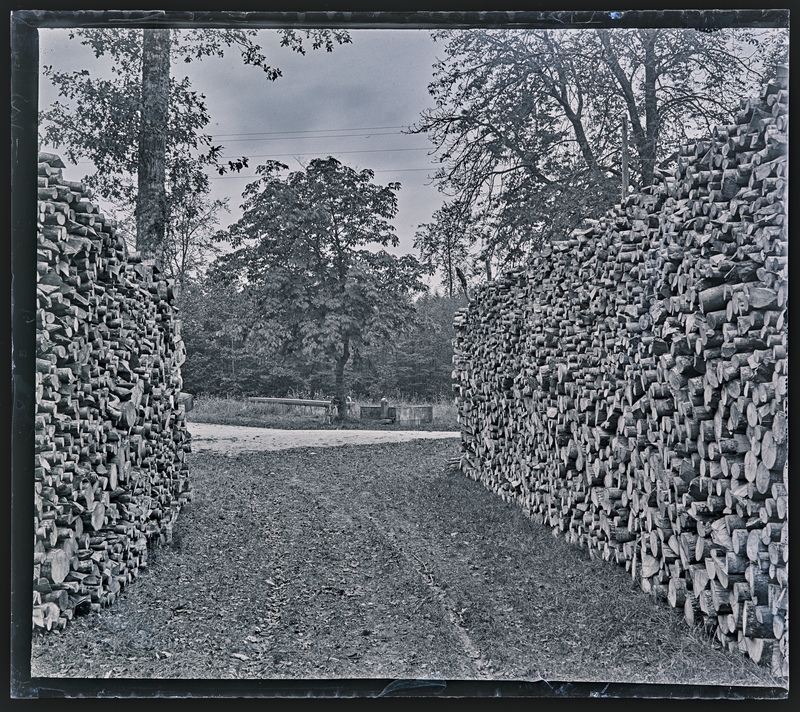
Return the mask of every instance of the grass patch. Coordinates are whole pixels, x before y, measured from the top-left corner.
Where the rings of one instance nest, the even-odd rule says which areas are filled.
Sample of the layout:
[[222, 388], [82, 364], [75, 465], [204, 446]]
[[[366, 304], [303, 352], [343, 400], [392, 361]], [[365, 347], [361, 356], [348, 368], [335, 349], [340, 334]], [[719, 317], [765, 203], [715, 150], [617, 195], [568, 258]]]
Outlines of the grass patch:
[[358, 400], [354, 405], [351, 416], [336, 424], [325, 424], [325, 411], [322, 407], [292, 406], [251, 402], [245, 398], [199, 396], [194, 399], [194, 407], [187, 415], [188, 422], [284, 429], [354, 429], [387, 430], [455, 431], [459, 429], [455, 404], [451, 401], [428, 403], [406, 402], [401, 405], [433, 405], [433, 422], [410, 425], [396, 423], [387, 425], [359, 418], [360, 406], [380, 404]]

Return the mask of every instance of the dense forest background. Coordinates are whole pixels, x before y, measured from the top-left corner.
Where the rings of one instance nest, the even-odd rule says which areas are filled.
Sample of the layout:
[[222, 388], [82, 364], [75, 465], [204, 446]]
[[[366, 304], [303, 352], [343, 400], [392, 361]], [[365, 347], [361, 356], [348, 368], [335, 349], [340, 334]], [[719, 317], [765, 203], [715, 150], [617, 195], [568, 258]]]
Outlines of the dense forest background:
[[[328, 397], [332, 394], [334, 376], [332, 363], [323, 357], [278, 356], [261, 342], [251, 323], [243, 322], [241, 305], [230, 295], [215, 294], [204, 282], [188, 283], [181, 298], [182, 333], [187, 349], [187, 360], [183, 367], [184, 389], [192, 393], [222, 396], [240, 396], [244, 395]], [[415, 401], [437, 401], [451, 397], [453, 313], [467, 302], [462, 295], [449, 296], [434, 292], [420, 295], [414, 302], [415, 314], [413, 320], [396, 337], [369, 345], [347, 365], [345, 373], [350, 395], [360, 400], [378, 400], [385, 395], [392, 400]]]

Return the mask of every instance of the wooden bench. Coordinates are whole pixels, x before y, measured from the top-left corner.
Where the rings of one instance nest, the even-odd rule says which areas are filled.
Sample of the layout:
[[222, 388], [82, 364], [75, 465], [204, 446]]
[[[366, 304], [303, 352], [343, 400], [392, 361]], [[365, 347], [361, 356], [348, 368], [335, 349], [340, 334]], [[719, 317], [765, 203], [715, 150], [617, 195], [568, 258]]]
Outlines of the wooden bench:
[[[338, 414], [338, 406], [334, 404], [333, 400], [296, 399], [290, 398], [254, 397], [248, 397], [248, 401], [258, 403], [273, 404], [291, 406], [300, 406], [325, 408], [325, 423], [331, 423]], [[348, 398], [346, 405], [348, 416], [352, 409], [352, 401]]]

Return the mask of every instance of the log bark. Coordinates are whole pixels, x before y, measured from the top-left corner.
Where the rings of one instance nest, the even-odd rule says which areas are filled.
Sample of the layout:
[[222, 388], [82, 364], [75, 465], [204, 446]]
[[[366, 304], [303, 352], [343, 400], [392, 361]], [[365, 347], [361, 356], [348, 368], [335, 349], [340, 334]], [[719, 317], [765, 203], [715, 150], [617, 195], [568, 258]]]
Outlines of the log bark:
[[[183, 405], [176, 405], [181, 386], [182, 343], [174, 303], [174, 291], [155, 263], [142, 262], [140, 255], [128, 252], [114, 225], [100, 214], [80, 184], [64, 181], [59, 170], [49, 170], [48, 180], [52, 201], [39, 208], [37, 228], [37, 323], [34, 497], [34, 589], [37, 595], [32, 612], [34, 626], [44, 631], [63, 628], [73, 616], [112, 604], [124, 584], [135, 579], [141, 567], [146, 566], [148, 545], [167, 540], [181, 507], [192, 498], [185, 455], [190, 448]], [[71, 216], [63, 222], [50, 220], [53, 215]], [[49, 154], [41, 154], [42, 163], [54, 160]]]
[[788, 498], [783, 490], [788, 474], [786, 279], [785, 195], [763, 163], [785, 159], [764, 150], [773, 135], [762, 122], [750, 123], [756, 109], [766, 114], [765, 94], [743, 107], [736, 123], [682, 149], [675, 174], [645, 194], [631, 194], [599, 220], [544, 248], [527, 265], [507, 272], [479, 289], [455, 318], [454, 388], [462, 431], [462, 470], [505, 498], [522, 504], [533, 519], [603, 558], [622, 562], [645, 591], [683, 608], [688, 624], [700, 623], [729, 647], [747, 652], [748, 641], [767, 640], [776, 626], [748, 616], [749, 638], [741, 630], [745, 604], [764, 606], [769, 585], [784, 592], [788, 576], [783, 553], [776, 545], [785, 539]]
[[169, 111], [170, 46], [170, 29], [144, 29], [142, 56], [142, 114], [138, 148], [138, 194], [136, 211], [137, 231], [137, 248], [145, 258], [156, 256], [164, 241], [167, 216], [166, 183], [166, 133]]

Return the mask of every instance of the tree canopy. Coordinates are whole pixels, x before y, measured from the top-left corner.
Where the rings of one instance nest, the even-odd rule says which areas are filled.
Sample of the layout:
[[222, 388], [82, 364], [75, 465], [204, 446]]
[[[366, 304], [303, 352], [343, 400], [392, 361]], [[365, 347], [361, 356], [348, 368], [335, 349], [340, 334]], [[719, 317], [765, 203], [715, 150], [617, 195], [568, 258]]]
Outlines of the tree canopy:
[[326, 360], [334, 372], [335, 394], [342, 399], [346, 396], [345, 365], [368, 346], [389, 342], [412, 320], [414, 310], [410, 295], [424, 290], [422, 265], [411, 255], [395, 256], [383, 248], [399, 244], [390, 220], [396, 215], [399, 184], [375, 185], [372, 170], [355, 170], [332, 158], [312, 160], [305, 169], [284, 175], [288, 167], [273, 160], [257, 168], [260, 179], [245, 188], [242, 218], [218, 237], [229, 242], [234, 251], [220, 257], [209, 272], [211, 280], [226, 284], [245, 294], [250, 306], [244, 314], [253, 348], [267, 348], [277, 362], [300, 357]]
[[[473, 274], [482, 274], [493, 261], [500, 266], [519, 262], [543, 242], [577, 227], [584, 218], [595, 218], [621, 197], [622, 121], [630, 126], [630, 184], [633, 189], [647, 188], [670, 164], [681, 141], [729, 118], [740, 100], [765, 80], [784, 51], [785, 34], [779, 31], [727, 30], [710, 33], [682, 29], [556, 30], [473, 29], [435, 32], [433, 38], [444, 43], [444, 56], [435, 66], [434, 80], [428, 88], [436, 106], [424, 112], [413, 131], [428, 134], [443, 164], [436, 177], [441, 189], [473, 228], [463, 233], [462, 248], [473, 249]], [[437, 217], [441, 225], [424, 229], [417, 242], [423, 253], [434, 254], [452, 216], [447, 209]]]
[[420, 225], [415, 237], [414, 247], [419, 250], [422, 263], [432, 270], [441, 269], [448, 296], [453, 297], [455, 293], [456, 268], [467, 259], [468, 251], [475, 241], [464, 205], [456, 201], [446, 202], [433, 214], [431, 223]]
[[[208, 168], [215, 169], [222, 173], [247, 166], [246, 157], [222, 161], [223, 146], [214, 144], [206, 129], [210, 119], [203, 95], [194, 90], [188, 76], [176, 76], [171, 68], [238, 49], [244, 64], [259, 68], [270, 82], [281, 76], [281, 70], [267, 63], [267, 57], [255, 39], [258, 31], [237, 29], [155, 30], [109, 28], [72, 30], [69, 37], [89, 46], [97, 58], [107, 56], [112, 60], [111, 77], [94, 76], [88, 69], [66, 73], [46, 65], [43, 72], [63, 97], [40, 114], [40, 140], [56, 148], [63, 147], [71, 162], [87, 157], [98, 169], [84, 181], [123, 213], [133, 213], [138, 206], [137, 234], [151, 227], [143, 218], [156, 222], [154, 246], [139, 238], [139, 247], [146, 247], [154, 256], [165, 257], [164, 250], [175, 252], [173, 220], [184, 224], [178, 231], [185, 238], [187, 223], [202, 215], [214, 214], [222, 207], [205, 199], [209, 192]], [[351, 41], [346, 30], [305, 30], [279, 30], [280, 44], [304, 55], [307, 42], [314, 49], [332, 51], [334, 44]], [[142, 172], [148, 173], [142, 186]]]
[[[226, 396], [233, 395], [326, 398], [335, 392], [334, 366], [324, 357], [299, 351], [288, 353], [267, 339], [258, 323], [266, 318], [263, 312], [258, 312], [248, 292], [217, 281], [190, 281], [183, 295], [181, 308], [182, 334], [187, 350], [187, 359], [182, 369], [185, 390], [198, 394]], [[451, 298], [435, 293], [423, 293], [414, 300], [414, 313], [403, 329], [389, 340], [374, 339], [352, 355], [345, 367], [344, 379], [348, 393], [357, 399], [376, 402], [383, 396], [401, 402], [449, 400], [452, 396], [451, 382], [452, 366], [453, 313], [467, 302], [461, 294]]]

